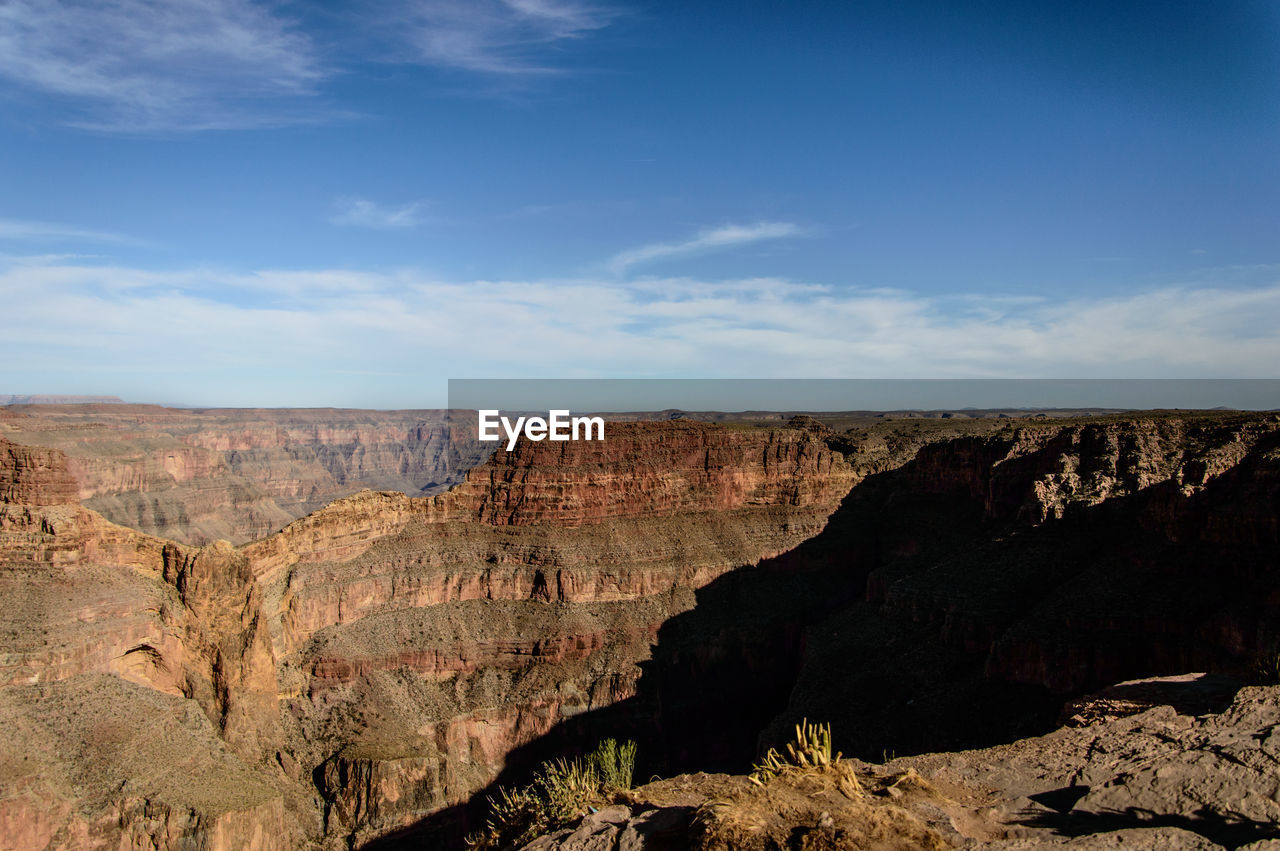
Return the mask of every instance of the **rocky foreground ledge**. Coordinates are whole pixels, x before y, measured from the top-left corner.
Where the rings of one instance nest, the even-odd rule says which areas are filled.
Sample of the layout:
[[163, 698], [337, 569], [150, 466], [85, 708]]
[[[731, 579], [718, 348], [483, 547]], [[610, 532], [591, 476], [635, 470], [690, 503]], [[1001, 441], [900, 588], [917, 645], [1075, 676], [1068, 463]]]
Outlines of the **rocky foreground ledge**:
[[[618, 797], [619, 803], [586, 815], [580, 823], [526, 844], [525, 851], [666, 851], [670, 849], [848, 849], [991, 848], [1280, 849], [1280, 686], [1240, 688], [1227, 679], [1201, 674], [1126, 682], [1076, 704], [1067, 725], [1052, 733], [993, 748], [918, 756], [877, 764], [848, 761], [860, 780], [860, 788], [841, 787], [830, 770], [814, 769], [756, 784], [744, 776], [717, 774], [684, 775], [647, 784]], [[1224, 699], [1228, 701], [1217, 713], [1193, 714]]]

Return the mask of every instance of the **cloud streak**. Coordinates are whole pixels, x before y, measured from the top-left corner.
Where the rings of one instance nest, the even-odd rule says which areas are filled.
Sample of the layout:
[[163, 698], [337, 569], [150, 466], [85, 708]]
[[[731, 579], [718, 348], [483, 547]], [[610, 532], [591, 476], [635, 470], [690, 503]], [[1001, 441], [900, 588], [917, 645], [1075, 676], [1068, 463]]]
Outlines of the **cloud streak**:
[[683, 242], [655, 243], [624, 251], [614, 256], [609, 263], [609, 268], [617, 274], [621, 274], [635, 266], [673, 257], [684, 256], [719, 249], [740, 246], [762, 241], [794, 237], [802, 234], [802, 229], [794, 223], [782, 222], [759, 222], [751, 225], [727, 225], [701, 231], [692, 239]]
[[995, 377], [1272, 377], [1280, 352], [1280, 282], [1260, 287], [1171, 286], [1107, 299], [1034, 301], [989, 297], [941, 298], [900, 291], [844, 288], [770, 278], [721, 281], [658, 279], [619, 284], [592, 279], [513, 281], [440, 281], [412, 271], [374, 274], [327, 270], [265, 270], [246, 275], [196, 269], [167, 272], [55, 262], [0, 266], [0, 298], [8, 305], [0, 324], [0, 358], [23, 365], [28, 383], [61, 391], [74, 379], [84, 391], [206, 404], [422, 406], [441, 402], [427, 389], [450, 375], [476, 377]]
[[[547, 58], [567, 42], [581, 39], [611, 24], [619, 11], [584, 0], [391, 0], [372, 15], [362, 8], [322, 12], [301, 5], [296, 19], [281, 15], [279, 3], [257, 0], [0, 0], [0, 79], [44, 115], [68, 116], [66, 124], [93, 130], [142, 134], [265, 128], [341, 120], [351, 114], [326, 105], [323, 84], [336, 75], [355, 71], [369, 61], [464, 71], [486, 79], [521, 80], [563, 71]], [[315, 23], [326, 18], [340, 21], [341, 35], [316, 37]]]
[[141, 240], [119, 234], [79, 228], [60, 224], [36, 221], [8, 219], [0, 219], [0, 240], [9, 240], [27, 242], [90, 242], [140, 246], [146, 244]]
[[335, 225], [367, 228], [381, 230], [400, 230], [414, 228], [424, 223], [425, 202], [419, 201], [397, 206], [386, 206], [366, 199], [351, 198], [338, 200], [339, 211], [329, 220]]
[[99, 129], [137, 131], [210, 129], [289, 123], [303, 116], [281, 110], [280, 100], [313, 94], [324, 73], [310, 40], [264, 5], [246, 0], [118, 0], [109, 4], [71, 0], [8, 0], [0, 6], [0, 76], [30, 91], [77, 104], [82, 110], [81, 124]]
[[419, 0], [402, 5], [396, 28], [399, 36], [412, 52], [406, 60], [442, 68], [454, 69], [512, 78], [545, 75], [560, 70], [539, 58], [542, 49], [560, 42], [582, 38], [607, 26], [618, 15], [615, 9], [579, 0]]

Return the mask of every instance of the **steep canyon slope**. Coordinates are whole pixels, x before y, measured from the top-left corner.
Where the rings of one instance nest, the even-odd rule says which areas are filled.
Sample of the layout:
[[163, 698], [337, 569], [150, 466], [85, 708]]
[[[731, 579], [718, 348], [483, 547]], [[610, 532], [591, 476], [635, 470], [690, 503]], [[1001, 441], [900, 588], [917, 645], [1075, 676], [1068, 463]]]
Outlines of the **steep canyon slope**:
[[[821, 439], [802, 429], [761, 430], [641, 423], [618, 426], [604, 444], [522, 445], [497, 455], [446, 495], [428, 498], [368, 491], [340, 500], [273, 535], [238, 548], [222, 542], [195, 549], [116, 526], [75, 502], [74, 478], [63, 453], [6, 443], [4, 538], [7, 598], [5, 655], [9, 728], [51, 743], [36, 762], [15, 745], [5, 770], [10, 778], [4, 818], [57, 844], [82, 837], [116, 843], [120, 836], [187, 835], [224, 822], [233, 840], [267, 847], [363, 841], [464, 802], [496, 777], [511, 750], [542, 735], [563, 718], [630, 697], [654, 633], [671, 615], [693, 604], [692, 589], [730, 570], [789, 549], [816, 532], [860, 473]], [[148, 750], [146, 765], [104, 755], [116, 746], [138, 749], [144, 728], [127, 739], [75, 721], [101, 713], [156, 724], [187, 706], [159, 744], [200, 754], [194, 776], [177, 754]], [[187, 787], [227, 791], [210, 801], [186, 796]], [[67, 808], [40, 810], [40, 800], [64, 801]]]

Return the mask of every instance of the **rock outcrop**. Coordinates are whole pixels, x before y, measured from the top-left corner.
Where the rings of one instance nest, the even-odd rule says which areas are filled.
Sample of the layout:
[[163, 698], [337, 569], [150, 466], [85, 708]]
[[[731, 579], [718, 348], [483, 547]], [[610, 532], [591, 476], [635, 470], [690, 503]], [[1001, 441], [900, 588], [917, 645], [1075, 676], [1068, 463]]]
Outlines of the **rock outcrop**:
[[828, 553], [832, 563], [825, 583], [854, 582], [855, 598], [831, 611], [797, 602], [797, 617], [807, 624], [805, 659], [786, 710], [768, 733], [776, 738], [802, 717], [822, 718], [847, 731], [839, 747], [862, 756], [970, 747], [1049, 729], [1064, 699], [1125, 679], [1195, 670], [1240, 674], [1259, 655], [1278, 647], [1280, 526], [1280, 420], [1274, 415], [1208, 414], [1119, 419], [1088, 424], [1015, 427], [998, 434], [926, 445], [912, 462], [858, 486], [811, 547]]
[[847, 492], [851, 478], [838, 472], [849, 467], [844, 457], [801, 428], [741, 432], [692, 422], [673, 421], [650, 424], [612, 423], [609, 440], [601, 442], [519, 442], [511, 452], [500, 450], [491, 463], [473, 471], [449, 497], [454, 510], [472, 513], [484, 523], [495, 525], [551, 524], [568, 527], [618, 518], [663, 516], [769, 505], [804, 506], [834, 504]]
[[[983, 750], [900, 759], [884, 768], [891, 771], [909, 767], [938, 781], [979, 790], [987, 796], [988, 817], [1001, 825], [1007, 847], [1026, 847], [1034, 842], [1100, 848], [1111, 838], [1124, 834], [1130, 846], [1150, 848], [1186, 847], [1237, 848], [1280, 839], [1280, 805], [1276, 798], [1276, 765], [1280, 760], [1275, 733], [1280, 724], [1280, 686], [1243, 688], [1214, 712], [1201, 714], [1160, 703], [1137, 714], [1110, 718], [1082, 727], [1064, 727], [1044, 736]], [[1204, 675], [1194, 675], [1126, 685], [1131, 692], [1149, 684], [1147, 695], [1161, 694], [1174, 702], [1197, 699], [1205, 692]]]
[[[799, 769], [759, 784], [733, 775], [684, 775], [649, 783], [617, 797], [624, 802], [586, 813], [579, 822], [531, 841], [524, 851], [585, 851], [602, 846], [647, 851], [672, 849], [865, 848], [958, 848], [1025, 849], [1042, 847], [1164, 849], [1268, 849], [1280, 840], [1280, 804], [1276, 797], [1277, 733], [1280, 728], [1280, 687], [1247, 688], [1229, 696], [1211, 713], [1185, 709], [1210, 694], [1221, 699], [1223, 682], [1207, 675], [1188, 675], [1117, 685], [1121, 693], [1145, 695], [1149, 705], [1139, 713], [1098, 720], [1087, 727], [1065, 727], [1043, 736], [982, 750], [922, 755], [881, 764], [844, 761], [843, 772], [818, 768]], [[849, 772], [859, 779], [856, 785], [836, 781]]]
[[0, 449], [0, 477], [15, 484], [0, 504], [0, 599], [4, 600], [0, 677], [0, 831], [5, 848], [82, 847], [252, 849], [289, 849], [319, 830], [306, 824], [305, 793], [264, 767], [264, 742], [251, 736], [267, 729], [278, 712], [269, 643], [254, 643], [254, 631], [236, 616], [253, 610], [251, 577], [228, 570], [215, 557], [231, 552], [229, 544], [201, 553], [113, 524], [75, 503], [66, 457], [53, 449], [36, 454], [7, 446]]
[[0, 436], [0, 498], [0, 502], [11, 504], [46, 505], [74, 504], [78, 502], [77, 484], [70, 472], [61, 453], [47, 448], [17, 445]]

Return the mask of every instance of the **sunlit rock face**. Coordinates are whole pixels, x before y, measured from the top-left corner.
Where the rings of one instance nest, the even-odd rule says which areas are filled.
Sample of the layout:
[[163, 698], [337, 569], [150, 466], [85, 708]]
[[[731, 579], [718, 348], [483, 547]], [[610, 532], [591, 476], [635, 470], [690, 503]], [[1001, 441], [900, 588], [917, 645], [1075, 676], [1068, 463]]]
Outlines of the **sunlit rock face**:
[[[237, 548], [223, 541], [196, 549], [122, 528], [75, 504], [70, 465], [60, 452], [42, 450], [42, 464], [12, 474], [4, 537], [8, 577], [21, 577], [29, 638], [9, 642], [6, 682], [25, 693], [14, 714], [36, 716], [52, 685], [105, 675], [192, 706], [209, 734], [182, 733], [187, 742], [255, 777], [267, 796], [238, 808], [200, 811], [199, 824], [255, 822], [262, 845], [370, 839], [462, 802], [496, 778], [511, 750], [543, 735], [562, 719], [630, 698], [659, 625], [694, 602], [692, 590], [727, 571], [787, 550], [817, 531], [860, 474], [820, 439], [800, 430], [723, 429], [699, 424], [611, 424], [609, 442], [571, 445], [568, 455], [539, 448], [501, 451], [450, 493], [426, 499], [370, 490], [340, 500], [268, 537]], [[155, 765], [171, 782], [155, 800], [192, 810], [181, 793], [183, 768]], [[44, 816], [58, 837], [81, 829], [51, 811]], [[156, 817], [153, 834], [160, 846], [176, 828]], [[95, 786], [103, 807], [124, 807], [123, 799]], [[96, 685], [73, 692], [97, 706]]]
[[78, 499], [114, 522], [183, 543], [202, 545], [222, 538], [237, 544], [263, 537], [335, 499], [368, 488], [420, 495], [441, 491], [482, 460], [488, 450], [463, 429], [451, 429], [443, 411], [367, 411], [328, 409], [174, 409], [147, 405], [99, 404], [91, 405], [27, 405], [0, 409], [0, 433], [15, 443], [63, 450]]

